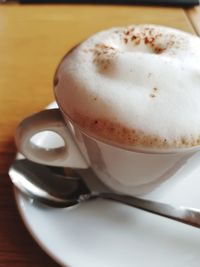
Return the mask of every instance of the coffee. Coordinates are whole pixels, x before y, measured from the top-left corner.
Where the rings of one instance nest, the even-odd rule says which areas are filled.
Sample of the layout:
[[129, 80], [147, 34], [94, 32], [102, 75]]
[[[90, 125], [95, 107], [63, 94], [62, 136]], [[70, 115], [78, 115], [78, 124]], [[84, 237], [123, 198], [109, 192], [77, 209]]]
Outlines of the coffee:
[[60, 106], [66, 115], [88, 134], [109, 142], [113, 142], [121, 146], [150, 148], [167, 149], [200, 145], [200, 62], [200, 38], [177, 30], [161, 26], [151, 25], [135, 25], [127, 27], [113, 28], [98, 33], [89, 38], [76, 47], [67, 54], [58, 68], [55, 79], [55, 95], [59, 100]]

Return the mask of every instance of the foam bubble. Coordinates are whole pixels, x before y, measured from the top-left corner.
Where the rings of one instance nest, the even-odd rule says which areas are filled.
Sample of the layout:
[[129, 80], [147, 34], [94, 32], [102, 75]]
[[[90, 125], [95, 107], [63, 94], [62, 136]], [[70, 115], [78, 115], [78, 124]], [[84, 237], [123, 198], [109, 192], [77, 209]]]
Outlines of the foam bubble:
[[158, 148], [185, 147], [200, 145], [200, 42], [200, 38], [177, 30], [161, 26], [151, 25], [133, 25], [126, 27], [108, 29], [98, 33], [81, 43], [66, 56], [60, 65], [56, 74], [55, 92], [59, 103], [66, 114], [86, 131], [106, 140], [111, 140], [122, 145], [138, 146]]

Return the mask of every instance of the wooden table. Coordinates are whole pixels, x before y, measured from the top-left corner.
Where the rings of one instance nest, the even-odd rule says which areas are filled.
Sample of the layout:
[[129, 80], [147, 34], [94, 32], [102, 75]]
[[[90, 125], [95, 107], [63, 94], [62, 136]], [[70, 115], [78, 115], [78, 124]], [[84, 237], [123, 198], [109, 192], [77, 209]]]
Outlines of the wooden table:
[[41, 109], [53, 100], [52, 85], [52, 79], [54, 71], [61, 57], [68, 49], [87, 36], [99, 30], [116, 25], [125, 25], [135, 23], [152, 23], [161, 24], [173, 27], [193, 33], [200, 33], [200, 16], [199, 9], [193, 9], [185, 10], [181, 8], [137, 7], [119, 6], [75, 5], [27, 5], [12, 4], [12, 5], [0, 5], [0, 184], [0, 267], [27, 267], [59, 266], [46, 255], [33, 240], [25, 228], [16, 208], [12, 186], [7, 174], [8, 168], [15, 156], [16, 151], [13, 139], [15, 128], [19, 121], [25, 116]]
[[188, 9], [187, 11], [186, 9], [186, 13], [188, 17], [190, 20], [191, 24], [192, 24], [197, 35], [200, 35], [200, 6], [197, 7]]

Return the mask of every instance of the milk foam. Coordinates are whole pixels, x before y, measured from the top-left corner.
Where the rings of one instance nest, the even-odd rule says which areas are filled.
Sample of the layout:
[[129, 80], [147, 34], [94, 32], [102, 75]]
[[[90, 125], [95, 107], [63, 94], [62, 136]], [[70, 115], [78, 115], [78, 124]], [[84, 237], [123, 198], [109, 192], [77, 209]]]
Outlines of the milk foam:
[[86, 40], [69, 52], [60, 65], [56, 74], [55, 94], [61, 107], [67, 115], [86, 131], [104, 139], [124, 145], [150, 147], [186, 147], [200, 144], [200, 38], [174, 29], [153, 25], [134, 25], [132, 26], [110, 29], [98, 33]]

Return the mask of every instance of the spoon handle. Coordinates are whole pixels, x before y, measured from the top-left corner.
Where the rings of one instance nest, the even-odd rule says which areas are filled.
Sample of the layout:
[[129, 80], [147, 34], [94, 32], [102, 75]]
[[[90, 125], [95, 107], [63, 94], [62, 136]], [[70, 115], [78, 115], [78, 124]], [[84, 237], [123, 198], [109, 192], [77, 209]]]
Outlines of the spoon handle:
[[99, 193], [98, 197], [115, 201], [137, 208], [168, 218], [186, 224], [199, 228], [200, 228], [200, 210], [196, 209], [179, 206], [180, 207], [168, 204], [152, 201], [129, 196], [112, 193]]

